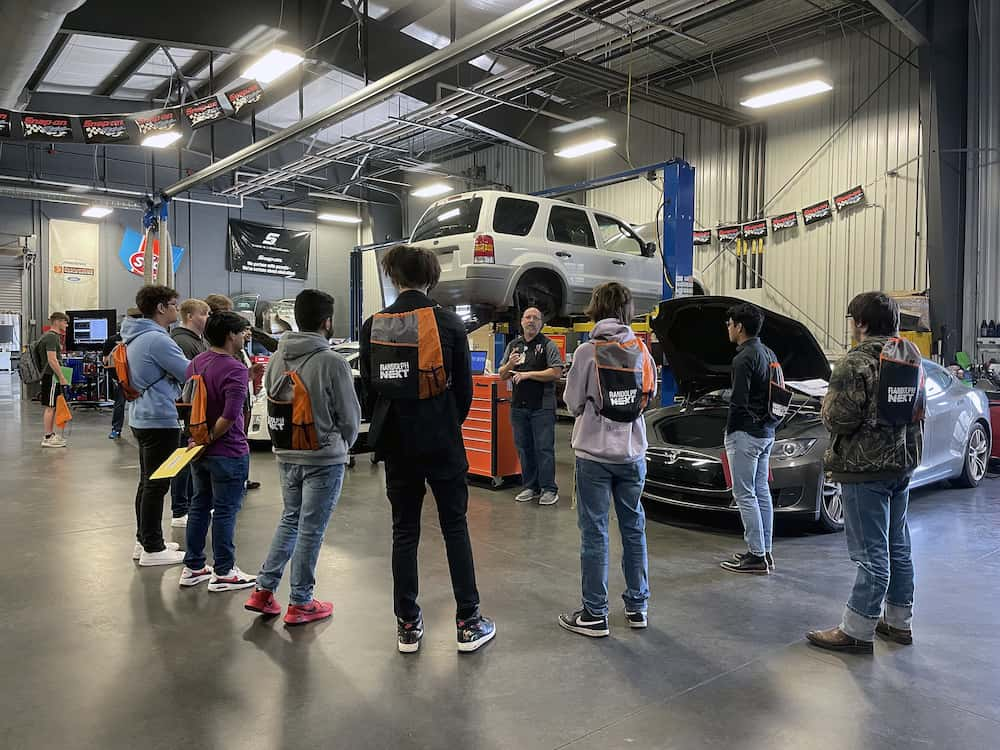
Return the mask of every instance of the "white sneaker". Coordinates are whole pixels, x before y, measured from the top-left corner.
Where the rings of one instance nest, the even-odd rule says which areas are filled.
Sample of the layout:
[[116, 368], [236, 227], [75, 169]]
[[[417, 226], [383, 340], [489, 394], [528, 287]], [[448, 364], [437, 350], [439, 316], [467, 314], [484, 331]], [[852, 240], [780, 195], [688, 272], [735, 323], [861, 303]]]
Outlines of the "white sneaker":
[[[139, 560], [143, 552], [143, 546], [137, 541], [134, 546], [133, 555], [132, 560]], [[179, 549], [179, 544], [175, 542], [165, 542], [166, 550], [175, 551]]]
[[248, 588], [254, 585], [256, 581], [256, 577], [245, 573], [239, 569], [235, 564], [225, 576], [219, 576], [213, 573], [210, 581], [208, 585], [208, 591], [217, 592], [236, 590]]
[[184, 516], [171, 518], [170, 526], [173, 528], [186, 528], [187, 524], [188, 516], [185, 514]]
[[517, 502], [529, 502], [534, 500], [539, 497], [538, 493], [531, 489], [524, 489], [514, 497]]
[[539, 500], [539, 505], [553, 505], [557, 503], [559, 499], [558, 493], [550, 491], [544, 491]]
[[185, 554], [183, 551], [177, 550], [166, 549], [162, 551], [151, 553], [144, 551], [140, 554], [139, 565], [142, 566], [174, 565], [183, 563]]
[[44, 438], [41, 442], [41, 446], [51, 448], [63, 448], [67, 447], [67, 441], [59, 435], [53, 434], [50, 438]]
[[185, 566], [182, 571], [179, 583], [180, 587], [186, 587], [195, 586], [200, 583], [208, 580], [213, 577], [213, 568], [207, 565], [199, 570], [193, 570]]

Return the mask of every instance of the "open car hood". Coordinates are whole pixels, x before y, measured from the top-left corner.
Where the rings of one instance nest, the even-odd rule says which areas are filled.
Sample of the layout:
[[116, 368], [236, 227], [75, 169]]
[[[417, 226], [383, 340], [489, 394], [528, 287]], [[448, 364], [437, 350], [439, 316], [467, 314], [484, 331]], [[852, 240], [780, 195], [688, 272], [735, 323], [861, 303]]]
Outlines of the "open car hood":
[[[652, 324], [677, 383], [679, 391], [690, 395], [731, 387], [731, 363], [737, 349], [728, 340], [726, 325], [726, 310], [746, 300], [720, 296], [696, 296], [677, 298], [660, 303], [658, 313]], [[760, 338], [777, 355], [786, 380], [829, 379], [831, 372], [829, 362], [814, 336], [802, 323], [762, 307], [765, 318]]]

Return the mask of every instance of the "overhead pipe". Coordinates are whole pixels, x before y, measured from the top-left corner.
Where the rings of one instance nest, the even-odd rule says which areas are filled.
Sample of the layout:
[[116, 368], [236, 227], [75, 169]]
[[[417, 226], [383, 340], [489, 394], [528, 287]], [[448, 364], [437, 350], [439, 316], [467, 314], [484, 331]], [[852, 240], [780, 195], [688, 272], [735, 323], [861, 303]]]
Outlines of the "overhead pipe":
[[86, 194], [11, 185], [0, 184], [0, 197], [55, 203], [61, 203], [88, 206], [98, 206], [126, 210], [144, 210], [144, 205], [139, 201], [105, 195]]
[[162, 193], [167, 198], [175, 196], [238, 167], [293, 140], [342, 121], [398, 92], [446, 71], [462, 60], [475, 57], [517, 36], [524, 28], [542, 25], [584, 4], [589, 0], [533, 0], [520, 8], [497, 19], [455, 42], [389, 74], [317, 113], [232, 154], [167, 187]]
[[0, 108], [17, 108], [26, 85], [62, 26], [66, 15], [83, 5], [84, 0], [34, 0], [27, 2], [20, 0], [0, 0], [0, 18], [7, 20], [0, 31]]

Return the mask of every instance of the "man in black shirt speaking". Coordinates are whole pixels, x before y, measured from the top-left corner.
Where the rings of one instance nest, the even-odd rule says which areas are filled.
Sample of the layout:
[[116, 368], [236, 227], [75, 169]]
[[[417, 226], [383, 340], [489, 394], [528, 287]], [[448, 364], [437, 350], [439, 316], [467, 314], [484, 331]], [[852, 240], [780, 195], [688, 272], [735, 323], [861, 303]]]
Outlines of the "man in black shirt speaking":
[[731, 473], [734, 496], [742, 518], [748, 550], [720, 563], [723, 568], [732, 572], [766, 575], [773, 569], [772, 544], [773, 509], [769, 485], [769, 458], [774, 441], [775, 423], [769, 408], [770, 368], [778, 359], [758, 338], [764, 319], [761, 310], [749, 303], [742, 303], [727, 310], [727, 328], [730, 341], [738, 347], [732, 366], [732, 387], [725, 441], [725, 447]]

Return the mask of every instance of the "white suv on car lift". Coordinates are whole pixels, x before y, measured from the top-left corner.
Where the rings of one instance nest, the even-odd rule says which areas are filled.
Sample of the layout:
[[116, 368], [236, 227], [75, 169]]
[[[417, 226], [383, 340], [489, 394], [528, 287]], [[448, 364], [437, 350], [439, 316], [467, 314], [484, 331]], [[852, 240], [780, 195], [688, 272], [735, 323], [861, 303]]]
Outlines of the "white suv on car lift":
[[663, 267], [655, 243], [644, 242], [626, 221], [602, 211], [564, 201], [491, 190], [460, 194], [434, 203], [416, 225], [409, 243], [435, 251], [442, 266], [441, 280], [431, 295], [442, 305], [468, 305], [499, 310], [537, 306], [546, 319], [583, 313], [594, 287], [611, 279], [621, 282], [632, 290], [637, 314], [650, 311], [661, 299]]

